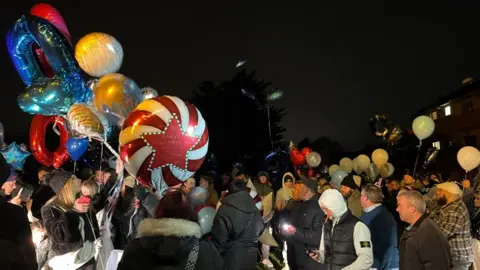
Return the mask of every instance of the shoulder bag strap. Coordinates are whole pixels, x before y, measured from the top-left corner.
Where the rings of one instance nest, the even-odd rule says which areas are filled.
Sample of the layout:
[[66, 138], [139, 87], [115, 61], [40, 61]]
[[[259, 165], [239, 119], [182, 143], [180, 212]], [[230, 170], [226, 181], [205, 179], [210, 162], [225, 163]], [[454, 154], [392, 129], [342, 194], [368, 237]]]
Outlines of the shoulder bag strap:
[[199, 251], [199, 239], [196, 239], [195, 242], [194, 246], [190, 252], [188, 258], [187, 262], [185, 266], [185, 270], [194, 270], [195, 268], [198, 257]]

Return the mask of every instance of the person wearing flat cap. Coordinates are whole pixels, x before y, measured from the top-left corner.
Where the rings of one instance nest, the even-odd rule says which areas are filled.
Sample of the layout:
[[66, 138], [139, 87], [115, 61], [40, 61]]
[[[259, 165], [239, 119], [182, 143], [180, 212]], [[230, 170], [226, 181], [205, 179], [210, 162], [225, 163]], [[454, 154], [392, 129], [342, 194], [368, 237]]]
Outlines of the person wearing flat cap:
[[347, 202], [347, 205], [353, 215], [358, 218], [363, 215], [364, 211], [360, 201], [361, 195], [360, 190], [361, 181], [361, 177], [356, 175], [348, 174], [342, 181], [340, 191], [343, 196]]
[[446, 182], [437, 185], [435, 199], [440, 208], [431, 215], [432, 220], [437, 224], [450, 244], [452, 257], [453, 269], [460, 269], [468, 270], [473, 261], [474, 254], [471, 243], [470, 224], [470, 220], [467, 208], [462, 199], [462, 191], [458, 185], [452, 182]]

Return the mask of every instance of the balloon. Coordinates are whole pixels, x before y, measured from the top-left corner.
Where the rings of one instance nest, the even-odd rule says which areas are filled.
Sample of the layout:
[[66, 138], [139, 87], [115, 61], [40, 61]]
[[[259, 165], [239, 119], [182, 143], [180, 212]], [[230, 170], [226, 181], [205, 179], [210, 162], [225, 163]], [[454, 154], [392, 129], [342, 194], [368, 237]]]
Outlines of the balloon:
[[27, 87], [27, 92], [18, 96], [18, 103], [20, 108], [24, 111], [32, 114], [51, 115], [65, 115], [72, 103], [71, 98], [64, 91], [65, 86], [60, 79], [52, 79], [50, 80], [36, 80], [31, 86]]
[[388, 141], [390, 145], [394, 145], [399, 142], [399, 140], [403, 138], [403, 130], [399, 125], [395, 125], [391, 130], [389, 135], [388, 137]]
[[124, 53], [121, 44], [113, 37], [104, 33], [90, 33], [80, 39], [75, 48], [75, 57], [79, 64], [82, 70], [91, 76], [96, 77], [101, 77], [106, 75], [106, 74], [118, 72], [122, 64]]
[[203, 236], [204, 235], [210, 232], [213, 225], [213, 221], [216, 214], [216, 210], [212, 207], [207, 206], [202, 208], [198, 211], [198, 221], [200, 225]]
[[87, 138], [82, 138], [78, 139], [74, 138], [69, 138], [66, 145], [67, 151], [72, 160], [76, 162], [77, 161], [84, 155], [87, 150], [88, 146], [89, 143]]
[[388, 163], [384, 165], [379, 169], [379, 172], [382, 178], [386, 178], [392, 176], [394, 172], [394, 168], [392, 164], [390, 163]]
[[[60, 167], [69, 159], [68, 153], [66, 147], [66, 143], [68, 139], [68, 135], [67, 130], [64, 124], [64, 119], [60, 117], [56, 116], [49, 116], [35, 115], [32, 120], [30, 130], [30, 148], [35, 158], [42, 164], [48, 167], [53, 165], [56, 169]], [[60, 140], [59, 145], [53, 153], [48, 150], [45, 144], [46, 127], [50, 124], [55, 124], [58, 129], [60, 133]]]
[[13, 141], [6, 149], [1, 151], [1, 153], [7, 162], [9, 164], [16, 170], [22, 170], [26, 158], [32, 154], [22, 149], [14, 142]]
[[151, 99], [152, 98], [157, 97], [159, 96], [158, 92], [154, 89], [150, 87], [145, 87], [141, 89], [142, 94], [143, 98], [143, 100]]
[[[32, 85], [35, 81], [40, 81], [40, 84], [45, 83], [45, 80], [50, 80], [43, 72], [36, 59], [35, 53], [33, 52], [32, 47], [35, 43], [40, 48], [45, 55], [57, 79], [61, 80], [64, 95], [71, 98], [71, 103], [84, 102], [86, 91], [85, 83], [81, 76], [81, 72], [73, 56], [72, 49], [68, 41], [51, 23], [44, 19], [35, 16], [27, 17], [23, 17], [19, 19], [11, 30], [7, 34], [7, 47], [13, 63], [23, 82], [28, 86]], [[41, 106], [36, 103], [34, 99], [24, 101], [30, 103], [30, 105], [23, 105], [27, 112], [36, 115], [38, 108], [33, 105]]]
[[333, 165], [331, 165], [328, 170], [330, 176], [333, 177], [334, 173], [340, 169], [340, 166], [339, 166], [335, 164]]
[[104, 76], [100, 78], [94, 89], [93, 96], [93, 105], [96, 110], [104, 115], [110, 123], [114, 124], [121, 127], [125, 118], [143, 99], [141, 91], [137, 84], [132, 80], [121, 74], [113, 73]]
[[457, 159], [460, 165], [464, 170], [468, 172], [474, 169], [480, 165], [480, 152], [477, 148], [470, 146], [466, 146], [462, 148], [461, 148], [458, 153], [457, 155]]
[[370, 118], [369, 123], [370, 129], [373, 134], [377, 137], [384, 138], [386, 138], [388, 134], [390, 131], [390, 126], [391, 124], [389, 119], [384, 114], [380, 114], [376, 113]]
[[[290, 164], [289, 155], [286, 151], [277, 150], [273, 151], [265, 157], [265, 166], [271, 174], [272, 178], [271, 178], [274, 182], [274, 186], [277, 182], [281, 186], [281, 181], [283, 177], [284, 173], [286, 173], [289, 169]], [[218, 167], [216, 160], [212, 160], [212, 164], [216, 167]]]
[[301, 151], [301, 152], [305, 157], [309, 155], [312, 151], [312, 149], [308, 147], [304, 147]]
[[94, 109], [85, 104], [75, 104], [70, 107], [67, 115], [67, 119], [75, 137], [82, 136], [90, 137], [95, 138], [102, 141], [105, 137], [105, 131], [104, 126], [101, 121], [99, 115], [95, 114]]
[[338, 170], [332, 175], [331, 182], [335, 187], [335, 188], [340, 189], [343, 179], [349, 174], [341, 170]]
[[370, 163], [368, 169], [367, 167], [366, 173], [368, 177], [371, 181], [375, 180], [379, 174], [379, 170], [377, 166], [373, 163]]
[[352, 162], [352, 166], [353, 172], [354, 170], [357, 175], [361, 173], [362, 172], [359, 168], [357, 161], [357, 158], [355, 158]]
[[425, 157], [423, 166], [425, 170], [430, 164], [431, 164], [434, 162], [439, 152], [439, 149], [435, 147], [433, 147], [429, 149], [426, 154]]
[[196, 107], [176, 97], [170, 96], [163, 96], [143, 101], [137, 108], [128, 115], [119, 136], [120, 155], [125, 164], [126, 170], [142, 184], [148, 186], [152, 186], [157, 190], [161, 190], [167, 187], [176, 186], [189, 178], [200, 168], [208, 151], [209, 137], [208, 129], [204, 119]]
[[361, 156], [360, 154], [357, 158], [358, 170], [359, 168], [360, 172], [363, 172], [368, 169], [368, 168], [370, 164], [370, 158], [367, 156], [363, 154]]
[[44, 19], [48, 21], [58, 29], [67, 40], [71, 43], [69, 31], [63, 18], [58, 10], [57, 10], [52, 6], [47, 4], [41, 3], [34, 5], [30, 10], [30, 14], [31, 14]]
[[386, 164], [387, 164], [389, 157], [388, 153], [383, 149], [376, 149], [372, 154], [372, 160], [375, 165], [379, 168]]
[[4, 138], [5, 134], [4, 133], [4, 127], [3, 123], [0, 122], [0, 145], [3, 145], [4, 143]]
[[319, 153], [315, 152], [310, 152], [306, 157], [306, 163], [312, 168], [318, 167], [321, 163], [321, 157]]
[[305, 154], [304, 156], [298, 149], [295, 148], [290, 151], [290, 159], [295, 166], [299, 166], [305, 164], [306, 160]]
[[348, 173], [352, 173], [351, 172], [353, 168], [353, 161], [349, 158], [342, 158], [339, 163], [340, 167], [340, 169]]
[[413, 121], [412, 126], [412, 128], [414, 133], [420, 141], [425, 139], [431, 136], [435, 129], [435, 124], [433, 120], [428, 116], [422, 115], [423, 116], [419, 116]]
[[198, 206], [199, 206], [205, 203], [209, 197], [209, 193], [208, 190], [203, 187], [199, 186], [195, 186], [189, 194], [188, 194], [191, 205], [195, 207]]

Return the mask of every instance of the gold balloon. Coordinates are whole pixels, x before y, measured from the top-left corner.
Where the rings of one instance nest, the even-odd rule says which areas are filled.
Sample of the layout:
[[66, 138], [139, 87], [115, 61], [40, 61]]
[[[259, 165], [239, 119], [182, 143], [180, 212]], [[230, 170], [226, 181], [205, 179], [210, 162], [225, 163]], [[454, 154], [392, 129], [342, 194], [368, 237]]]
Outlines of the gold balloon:
[[80, 39], [75, 48], [75, 58], [83, 71], [94, 77], [100, 77], [110, 73], [116, 72], [120, 69], [123, 59], [123, 49], [119, 42], [113, 37], [104, 33], [91, 33]]
[[68, 112], [67, 117], [71, 129], [79, 135], [90, 137], [99, 138], [103, 139], [105, 134], [104, 128], [100, 119], [92, 110], [88, 105], [84, 104], [73, 104], [70, 108]]
[[110, 107], [114, 104], [121, 104], [123, 96], [123, 85], [125, 77], [119, 74], [110, 74], [103, 77], [99, 80], [94, 88], [93, 95], [94, 95], [93, 102], [94, 107], [99, 111], [103, 111], [102, 110], [103, 105]]

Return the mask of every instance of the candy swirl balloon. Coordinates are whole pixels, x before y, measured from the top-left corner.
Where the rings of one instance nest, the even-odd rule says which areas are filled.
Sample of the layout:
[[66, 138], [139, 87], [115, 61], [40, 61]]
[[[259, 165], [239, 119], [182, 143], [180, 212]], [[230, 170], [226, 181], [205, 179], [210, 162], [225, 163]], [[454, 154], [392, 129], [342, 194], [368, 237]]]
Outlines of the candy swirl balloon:
[[201, 114], [196, 107], [176, 97], [168, 96], [163, 96], [143, 101], [136, 109], [129, 114], [124, 123], [123, 128], [119, 135], [120, 155], [128, 172], [136, 177], [141, 184], [152, 187], [160, 191], [172, 186], [176, 186], [189, 178], [199, 169], [205, 158], [208, 148], [209, 137], [207, 126]]

